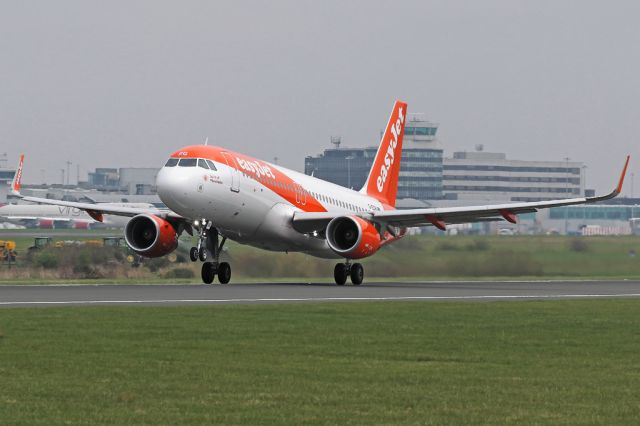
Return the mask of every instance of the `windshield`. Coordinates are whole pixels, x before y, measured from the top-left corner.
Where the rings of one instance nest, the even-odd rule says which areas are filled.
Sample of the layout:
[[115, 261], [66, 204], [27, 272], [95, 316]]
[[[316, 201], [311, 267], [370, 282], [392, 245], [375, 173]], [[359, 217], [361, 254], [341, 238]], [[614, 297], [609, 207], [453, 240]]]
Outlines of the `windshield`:
[[197, 159], [193, 158], [183, 158], [179, 160], [178, 166], [181, 167], [195, 167], [197, 163]]

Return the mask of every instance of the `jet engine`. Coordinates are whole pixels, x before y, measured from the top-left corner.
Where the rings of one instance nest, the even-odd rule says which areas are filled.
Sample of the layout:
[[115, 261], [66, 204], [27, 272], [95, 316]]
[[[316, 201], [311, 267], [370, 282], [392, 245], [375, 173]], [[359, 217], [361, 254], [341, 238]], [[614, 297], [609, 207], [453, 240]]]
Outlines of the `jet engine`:
[[142, 256], [151, 258], [163, 256], [175, 250], [178, 245], [178, 236], [173, 226], [166, 220], [154, 215], [148, 214], [141, 214], [132, 218], [127, 224], [125, 228], [125, 238], [126, 242], [133, 251]]
[[329, 246], [336, 254], [349, 259], [358, 259], [367, 257], [373, 254], [379, 249], [381, 242], [380, 234], [373, 224], [357, 216], [341, 216], [335, 218], [330, 221], [326, 229], [326, 238]]
[[52, 219], [47, 219], [43, 218], [37, 220], [37, 227], [43, 229], [54, 229], [55, 227], [55, 221]]

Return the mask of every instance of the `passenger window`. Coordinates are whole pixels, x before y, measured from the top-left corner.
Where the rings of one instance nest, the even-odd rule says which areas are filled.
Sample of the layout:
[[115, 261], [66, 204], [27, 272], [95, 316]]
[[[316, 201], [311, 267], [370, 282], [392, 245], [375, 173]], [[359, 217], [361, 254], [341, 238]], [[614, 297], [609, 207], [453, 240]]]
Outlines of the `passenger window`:
[[172, 158], [168, 159], [165, 165], [165, 167], [175, 167], [178, 163], [178, 159], [176, 158]]
[[205, 160], [211, 170], [217, 171], [217, 167], [216, 169], [214, 162], [210, 160], [206, 159], [208, 160]]
[[198, 159], [198, 166], [205, 169], [209, 169], [209, 167], [206, 162], [206, 161], [202, 159]]
[[197, 162], [197, 159], [193, 158], [183, 158], [179, 160], [179, 162], [178, 166], [181, 167], [195, 167]]

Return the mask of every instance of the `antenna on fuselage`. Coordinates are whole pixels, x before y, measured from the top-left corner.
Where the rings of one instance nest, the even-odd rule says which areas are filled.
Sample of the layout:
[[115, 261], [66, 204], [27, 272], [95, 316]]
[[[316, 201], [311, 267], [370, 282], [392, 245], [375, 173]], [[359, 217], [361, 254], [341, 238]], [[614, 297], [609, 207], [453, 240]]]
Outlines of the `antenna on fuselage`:
[[205, 139], [204, 144], [205, 146], [208, 145], [209, 137], [208, 139], [208, 135]]

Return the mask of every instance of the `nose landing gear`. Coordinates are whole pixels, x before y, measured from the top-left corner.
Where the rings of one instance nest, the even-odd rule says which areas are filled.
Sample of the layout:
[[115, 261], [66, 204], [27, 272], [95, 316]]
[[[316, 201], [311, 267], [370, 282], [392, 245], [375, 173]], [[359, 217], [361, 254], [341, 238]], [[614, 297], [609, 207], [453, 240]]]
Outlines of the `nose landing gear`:
[[212, 223], [207, 221], [204, 218], [201, 222], [199, 236], [197, 246], [190, 248], [190, 257], [191, 261], [195, 262], [199, 259], [204, 262], [207, 258], [207, 250], [206, 243], [202, 244], [207, 240], [208, 231], [211, 229]]
[[349, 276], [353, 285], [359, 285], [363, 282], [364, 274], [364, 267], [359, 263], [351, 264], [348, 259], [345, 263], [340, 263], [335, 265], [334, 272], [334, 278], [337, 285], [344, 285], [346, 282]]
[[[220, 253], [226, 241], [226, 236], [219, 243], [219, 234], [217, 229], [213, 227], [211, 222], [206, 222], [203, 219], [197, 246], [190, 249], [190, 259], [195, 262], [198, 259], [205, 263], [202, 264], [201, 277], [204, 284], [212, 284], [217, 274], [220, 284], [228, 284], [231, 278], [231, 268], [228, 262], [219, 262]], [[208, 253], [211, 253], [213, 259], [209, 262], [205, 261], [208, 259]]]

